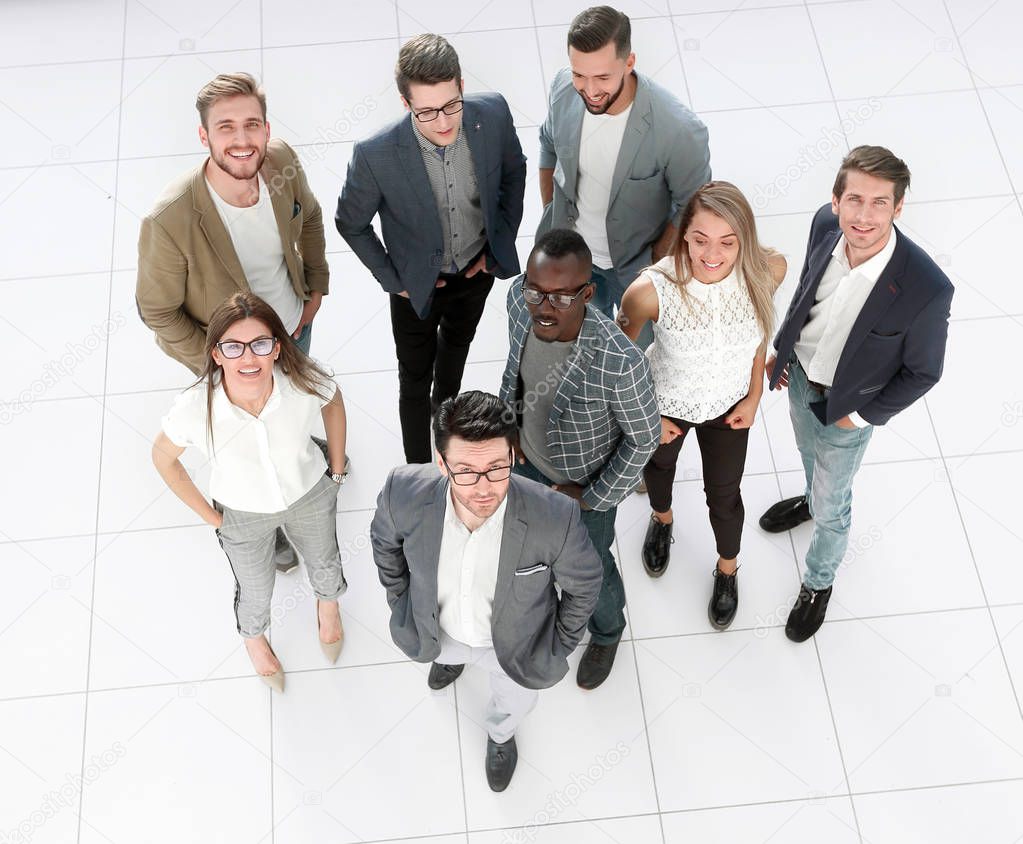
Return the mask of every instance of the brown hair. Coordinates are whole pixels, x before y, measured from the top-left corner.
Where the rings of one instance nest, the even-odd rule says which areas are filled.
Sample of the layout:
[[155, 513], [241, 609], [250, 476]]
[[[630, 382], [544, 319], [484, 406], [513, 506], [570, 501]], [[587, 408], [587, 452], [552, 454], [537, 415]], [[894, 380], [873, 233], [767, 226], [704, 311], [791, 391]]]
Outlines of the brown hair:
[[910, 185], [911, 174], [909, 168], [903, 160], [897, 157], [889, 149], [879, 146], [861, 145], [851, 150], [842, 162], [833, 187], [833, 196], [840, 199], [845, 191], [848, 172], [855, 170], [892, 182], [894, 186], [894, 199], [896, 205], [901, 201]]
[[208, 129], [207, 120], [209, 109], [219, 100], [236, 96], [251, 96], [256, 98], [260, 105], [264, 122], [267, 112], [265, 92], [252, 75], [244, 72], [221, 74], [202, 87], [197, 96], [196, 105], [203, 127]]
[[569, 28], [567, 38], [568, 47], [584, 53], [591, 53], [601, 49], [607, 44], [613, 41], [615, 45], [615, 54], [618, 59], [627, 59], [631, 52], [631, 21], [625, 14], [609, 6], [604, 5], [588, 8], [576, 15]]
[[460, 82], [462, 78], [458, 56], [451, 44], [439, 34], [421, 34], [409, 40], [401, 47], [395, 69], [395, 77], [397, 86], [401, 95], [407, 102], [410, 98], [410, 83], [430, 85], [452, 80]]
[[212, 314], [207, 329], [207, 337], [205, 347], [205, 365], [195, 384], [205, 382], [207, 390], [207, 434], [212, 449], [213, 441], [212, 409], [214, 391], [222, 379], [221, 366], [214, 361], [212, 353], [217, 344], [227, 333], [234, 324], [246, 318], [253, 318], [263, 323], [279, 344], [280, 354], [276, 364], [290, 379], [298, 390], [329, 400], [334, 394], [327, 395], [322, 391], [334, 383], [332, 377], [297, 347], [275, 311], [261, 298], [250, 292], [238, 292], [223, 302]]
[[772, 336], [775, 312], [773, 299], [776, 288], [769, 260], [777, 251], [762, 246], [758, 239], [753, 211], [742, 192], [733, 184], [725, 181], [711, 181], [702, 186], [693, 194], [683, 212], [677, 234], [669, 254], [674, 258], [674, 277], [669, 273], [664, 274], [679, 287], [685, 300], [690, 302], [686, 286], [694, 276], [685, 236], [697, 211], [705, 210], [723, 219], [737, 236], [739, 247], [736, 267], [751, 299], [758, 323], [766, 340]]

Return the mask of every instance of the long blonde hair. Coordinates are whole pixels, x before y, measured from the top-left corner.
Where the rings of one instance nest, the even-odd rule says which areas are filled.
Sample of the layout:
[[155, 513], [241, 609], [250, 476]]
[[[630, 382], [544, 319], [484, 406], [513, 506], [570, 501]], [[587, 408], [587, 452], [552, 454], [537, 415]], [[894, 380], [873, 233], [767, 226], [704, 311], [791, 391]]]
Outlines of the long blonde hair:
[[776, 286], [769, 260], [777, 251], [761, 245], [758, 239], [753, 211], [743, 194], [734, 184], [724, 181], [711, 181], [699, 188], [690, 199], [682, 215], [677, 234], [669, 251], [673, 261], [674, 273], [663, 273], [678, 286], [685, 302], [691, 307], [692, 301], [686, 287], [693, 278], [693, 270], [685, 237], [696, 213], [701, 210], [708, 211], [727, 222], [738, 239], [739, 249], [736, 266], [742, 281], [746, 286], [759, 325], [766, 340], [772, 336], [775, 315], [773, 298]]

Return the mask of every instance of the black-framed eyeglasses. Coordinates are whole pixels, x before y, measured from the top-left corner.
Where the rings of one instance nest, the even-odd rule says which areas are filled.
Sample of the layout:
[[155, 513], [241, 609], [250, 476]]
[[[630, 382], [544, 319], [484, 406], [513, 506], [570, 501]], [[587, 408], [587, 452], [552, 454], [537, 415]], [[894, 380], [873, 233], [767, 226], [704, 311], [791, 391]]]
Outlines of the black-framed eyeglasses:
[[234, 341], [220, 341], [216, 345], [226, 359], [239, 359], [244, 353], [246, 347], [250, 348], [253, 353], [258, 356], [266, 356], [272, 353], [278, 341], [275, 337], [262, 337], [248, 342]]
[[439, 108], [434, 108], [424, 109], [417, 112], [413, 112], [417, 120], [421, 122], [429, 122], [437, 119], [442, 111], [446, 115], [451, 116], [462, 111], [463, 107], [463, 99], [459, 99], [453, 100]]
[[481, 477], [486, 477], [489, 482], [496, 482], [506, 480], [510, 477], [512, 465], [494, 467], [484, 472], [468, 471], [454, 472], [443, 456], [442, 460], [453, 483], [462, 486], [471, 486], [477, 484]]
[[535, 288], [528, 287], [525, 280], [522, 287], [523, 296], [527, 304], [536, 306], [541, 305], [545, 297], [555, 309], [564, 310], [570, 308], [576, 299], [583, 294], [592, 281], [586, 283], [573, 294], [557, 293], [546, 293]]

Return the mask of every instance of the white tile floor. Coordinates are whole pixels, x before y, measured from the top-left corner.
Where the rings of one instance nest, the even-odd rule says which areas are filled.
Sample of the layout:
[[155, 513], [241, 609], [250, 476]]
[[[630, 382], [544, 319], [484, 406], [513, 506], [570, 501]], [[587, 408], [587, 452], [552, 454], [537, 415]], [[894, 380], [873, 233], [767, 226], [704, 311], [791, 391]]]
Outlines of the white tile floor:
[[[783, 395], [767, 396], [750, 444], [741, 610], [730, 632], [711, 632], [704, 616], [714, 555], [694, 444], [687, 445], [679, 475], [675, 561], [662, 581], [648, 580], [639, 563], [646, 501], [635, 496], [619, 509], [617, 551], [629, 593], [630, 626], [612, 678], [597, 692], [581, 693], [570, 679], [546, 693], [519, 733], [520, 767], [506, 794], [489, 793], [482, 772], [484, 678], [471, 673], [438, 695], [393, 645], [367, 539], [376, 493], [388, 468], [401, 460], [395, 369], [384, 297], [329, 223], [353, 142], [400, 111], [390, 76], [400, 38], [428, 29], [448, 33], [461, 53], [468, 90], [495, 87], [509, 99], [531, 167], [519, 247], [525, 255], [539, 214], [536, 128], [577, 2], [334, 3], [318, 0], [5, 1], [0, 8], [0, 233], [0, 331], [7, 362], [0, 380], [0, 562], [0, 842], [430, 842], [434, 844], [764, 842], [1018, 842], [1023, 834], [1023, 534], [1019, 526], [1023, 464], [1023, 381], [1014, 365], [1023, 336], [1023, 294], [1012, 269], [1023, 229], [1023, 68], [1017, 43], [1023, 14], [1010, 0], [621, 0], [633, 19], [638, 65], [694, 105], [710, 128], [715, 176], [738, 182], [757, 208], [763, 240], [788, 255], [791, 273], [778, 298], [783, 311], [801, 265], [810, 213], [828, 198], [836, 164], [852, 143], [886, 143], [907, 159], [916, 177], [901, 225], [958, 284], [944, 380], [929, 396], [876, 434], [857, 482], [852, 541], [825, 626], [814, 642], [794, 647], [781, 631], [809, 537], [808, 528], [773, 537], [755, 527], [761, 510], [802, 483]], [[287, 694], [274, 698], [251, 674], [231, 620], [231, 578], [212, 534], [164, 490], [148, 460], [149, 441], [186, 373], [157, 350], [132, 303], [138, 222], [169, 178], [201, 161], [192, 103], [198, 86], [220, 70], [251, 69], [265, 79], [273, 131], [299, 148], [325, 212], [333, 291], [317, 320], [313, 351], [338, 371], [348, 407], [355, 472], [341, 499], [339, 530], [350, 590], [343, 600], [348, 642], [338, 667], [327, 669], [316, 646], [311, 598], [300, 576], [280, 580], [275, 598], [273, 641], [289, 673]], [[503, 297], [494, 294], [473, 349], [465, 385], [495, 389], [506, 349]]]

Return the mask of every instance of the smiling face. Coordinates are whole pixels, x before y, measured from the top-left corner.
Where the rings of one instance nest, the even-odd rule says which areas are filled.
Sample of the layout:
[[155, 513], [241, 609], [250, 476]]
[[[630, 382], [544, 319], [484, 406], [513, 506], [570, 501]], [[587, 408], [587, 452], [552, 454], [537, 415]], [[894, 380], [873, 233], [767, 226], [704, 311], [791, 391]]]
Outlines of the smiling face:
[[[428, 109], [438, 109], [462, 98], [462, 80], [453, 80], [432, 84], [409, 83], [409, 99], [402, 98], [403, 105], [415, 114]], [[423, 122], [414, 117], [419, 132], [431, 143], [438, 147], [442, 147], [452, 144], [457, 138], [462, 122], [463, 112], [459, 111], [451, 116], [441, 112], [435, 119]]]
[[543, 293], [578, 294], [567, 309], [555, 309], [546, 296], [538, 305], [526, 304], [532, 319], [533, 332], [537, 339], [546, 342], [569, 342], [577, 339], [585, 316], [585, 305], [593, 296], [593, 285], [589, 283], [592, 272], [590, 265], [581, 262], [575, 254], [569, 254], [559, 258], [550, 257], [541, 251], [535, 251], [530, 257], [527, 267], [525, 285]]
[[573, 78], [573, 84], [589, 112], [597, 115], [607, 113], [618, 114], [632, 102], [634, 90], [627, 90], [635, 62], [634, 52], [624, 59], [617, 58], [615, 45], [612, 41], [595, 51], [587, 53], [570, 47], [568, 52]]
[[209, 148], [212, 162], [223, 172], [237, 180], [249, 180], [255, 177], [262, 165], [265, 158], [270, 129], [269, 124], [264, 120], [259, 100], [254, 96], [238, 95], [218, 100], [211, 105], [207, 114], [207, 127], [199, 126], [200, 141]]
[[684, 236], [694, 277], [699, 281], [705, 283], [714, 283], [727, 277], [732, 271], [739, 256], [739, 238], [727, 221], [722, 217], [708, 210], [700, 208], [693, 216]]
[[894, 201], [894, 182], [856, 170], [847, 172], [845, 188], [841, 197], [832, 197], [832, 211], [838, 215], [839, 224], [847, 242], [847, 256], [852, 267], [859, 265], [882, 250], [890, 238], [894, 220], [900, 216], [904, 200]]
[[[222, 352], [220, 348], [215, 346], [212, 352], [213, 361], [222, 368], [224, 385], [230, 395], [235, 394], [248, 396], [261, 394], [272, 389], [274, 364], [280, 355], [280, 345], [278, 341], [269, 355], [261, 356], [254, 353], [250, 346], [246, 346], [242, 355], [237, 358], [227, 358]], [[248, 317], [232, 324], [224, 333], [218, 342], [225, 343], [232, 341], [246, 343], [261, 338], [268, 338], [274, 336], [267, 325], [261, 321], [252, 317]]]
[[[445, 455], [436, 459], [443, 475], [450, 477], [451, 473], [470, 471], [475, 472], [484, 472], [497, 467], [509, 467], [512, 459], [510, 445], [503, 437], [475, 442], [468, 441], [453, 435], [448, 442]], [[450, 488], [454, 501], [480, 521], [485, 520], [494, 514], [507, 494], [510, 482], [509, 478], [499, 481], [491, 481], [482, 475], [475, 485], [459, 485], [452, 482]]]

